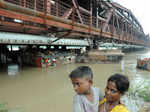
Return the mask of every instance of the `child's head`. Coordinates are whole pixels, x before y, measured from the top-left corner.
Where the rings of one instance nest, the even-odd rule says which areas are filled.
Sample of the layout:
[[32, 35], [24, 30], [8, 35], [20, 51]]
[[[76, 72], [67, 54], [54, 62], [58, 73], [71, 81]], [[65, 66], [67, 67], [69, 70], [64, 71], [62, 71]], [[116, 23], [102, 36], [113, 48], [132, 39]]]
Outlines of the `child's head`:
[[128, 90], [129, 86], [129, 81], [127, 77], [123, 75], [119, 74], [115, 74], [113, 75], [108, 78], [107, 85], [105, 89], [105, 95], [107, 100], [114, 101], [120, 100], [120, 98], [123, 94], [124, 96], [124, 93]]
[[90, 67], [86, 66], [82, 66], [78, 67], [70, 73], [69, 77], [71, 78], [73, 86], [74, 86], [75, 91], [79, 94], [88, 94], [90, 92], [90, 88], [93, 82], [92, 80], [93, 78], [93, 73]]

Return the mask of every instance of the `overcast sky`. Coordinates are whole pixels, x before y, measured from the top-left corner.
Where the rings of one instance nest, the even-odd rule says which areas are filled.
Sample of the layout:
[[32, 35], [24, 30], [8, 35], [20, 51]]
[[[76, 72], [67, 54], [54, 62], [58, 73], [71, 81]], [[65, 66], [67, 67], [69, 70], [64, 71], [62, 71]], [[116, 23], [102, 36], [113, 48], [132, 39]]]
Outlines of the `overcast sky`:
[[149, 33], [150, 35], [150, 0], [114, 0], [112, 1], [117, 2], [123, 6], [131, 10], [134, 15], [140, 23], [141, 24], [143, 28], [145, 33], [147, 34]]

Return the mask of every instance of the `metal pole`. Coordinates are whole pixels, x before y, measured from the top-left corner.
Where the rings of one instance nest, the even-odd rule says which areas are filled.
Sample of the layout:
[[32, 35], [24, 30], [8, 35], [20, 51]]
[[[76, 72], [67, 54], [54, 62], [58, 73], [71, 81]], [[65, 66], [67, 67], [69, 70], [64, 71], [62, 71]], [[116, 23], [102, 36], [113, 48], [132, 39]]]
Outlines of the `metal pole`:
[[89, 29], [89, 33], [91, 33], [92, 21], [92, 3], [90, 1], [90, 18], [89, 22], [90, 20]]
[[[59, 9], [58, 4], [58, 0], [56, 0], [56, 15], [58, 18], [59, 14], [58, 16], [59, 13], [57, 12], [59, 11], [58, 7]], [[62, 10], [63, 10], [63, 9], [62, 8]]]
[[6, 61], [5, 59], [6, 64], [8, 64], [8, 59], [7, 61], [8, 57], [7, 46], [6, 44], [4, 48], [5, 48], [6, 59], [5, 57]]
[[37, 0], [34, 0], [34, 10], [37, 10]]
[[26, 0], [24, 0], [24, 7], [26, 7]]
[[47, 14], [51, 14], [51, 0], [46, 0], [45, 3], [46, 10]]
[[72, 12], [72, 31], [74, 27], [75, 15], [75, 7], [73, 5]]
[[2, 63], [2, 55], [1, 57], [2, 53], [2, 45], [0, 45], [0, 67]]

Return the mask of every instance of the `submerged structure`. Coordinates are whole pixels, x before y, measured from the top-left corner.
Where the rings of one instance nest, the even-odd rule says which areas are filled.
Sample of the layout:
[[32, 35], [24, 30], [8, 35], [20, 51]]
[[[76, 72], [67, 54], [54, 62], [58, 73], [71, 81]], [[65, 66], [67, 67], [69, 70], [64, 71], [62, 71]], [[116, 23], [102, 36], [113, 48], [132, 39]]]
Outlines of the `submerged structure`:
[[108, 50], [110, 49], [106, 49], [104, 50], [91, 50], [86, 54], [82, 54], [81, 56], [77, 56], [76, 61], [78, 63], [90, 63], [88, 62], [93, 63], [117, 63], [121, 61], [124, 55], [124, 53], [122, 53], [122, 51], [118, 49], [114, 49]]
[[95, 60], [99, 61], [97, 60], [104, 62], [119, 62], [123, 57], [124, 55], [125, 54], [120, 51], [122, 50], [118, 50], [114, 49], [115, 50], [111, 49], [113, 50], [93, 50], [89, 51], [88, 56], [90, 61], [91, 60]]

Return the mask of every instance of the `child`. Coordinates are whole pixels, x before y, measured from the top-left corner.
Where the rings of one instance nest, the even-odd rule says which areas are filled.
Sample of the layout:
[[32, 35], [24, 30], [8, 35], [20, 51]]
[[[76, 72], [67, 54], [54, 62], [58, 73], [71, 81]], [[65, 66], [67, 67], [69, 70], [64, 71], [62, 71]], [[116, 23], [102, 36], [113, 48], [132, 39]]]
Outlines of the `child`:
[[52, 61], [54, 67], [55, 66], [56, 68], [56, 61], [55, 57]]
[[109, 78], [107, 82], [107, 85], [105, 89], [105, 97], [103, 101], [99, 106], [99, 112], [129, 112], [128, 110], [120, 101], [121, 96], [123, 96], [128, 89], [129, 87], [129, 82], [128, 78], [120, 74], [115, 74], [110, 77]]
[[70, 77], [75, 90], [77, 94], [74, 96], [73, 107], [73, 112], [98, 112], [98, 107], [100, 99], [101, 100], [103, 100], [103, 95], [101, 94], [99, 89], [95, 87], [92, 86], [93, 82], [93, 73], [91, 69], [87, 66], [81, 66], [72, 71], [70, 75], [68, 76]]

